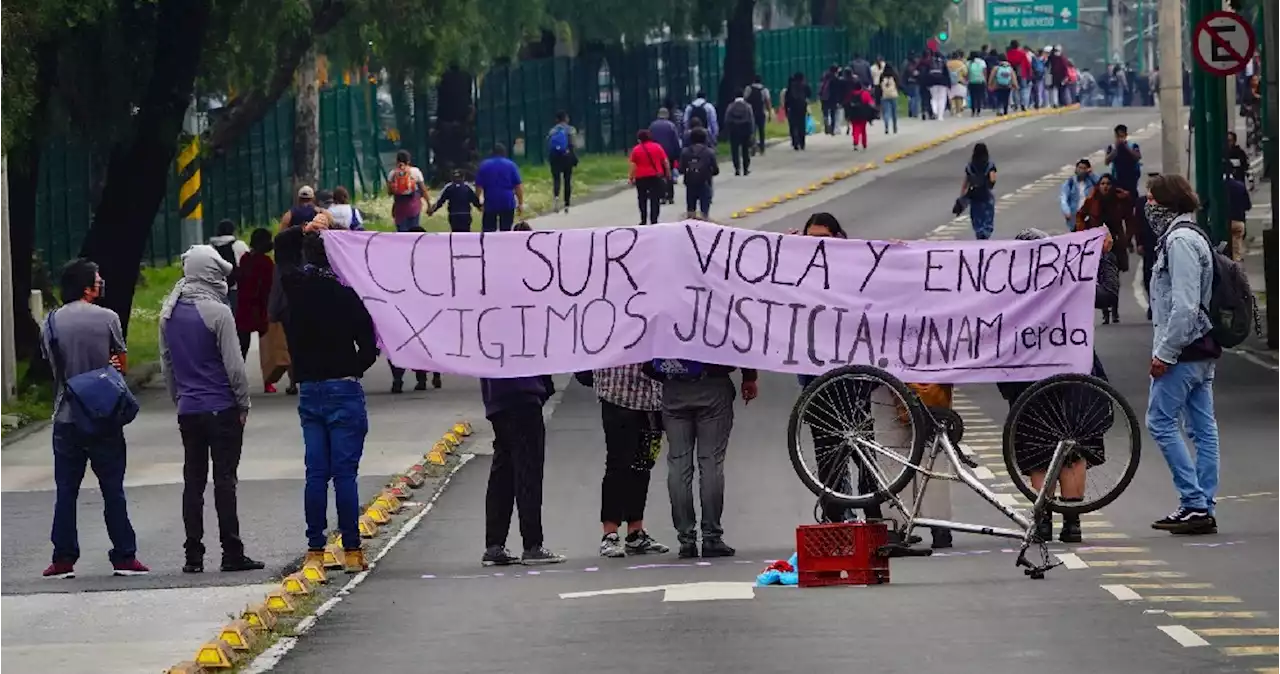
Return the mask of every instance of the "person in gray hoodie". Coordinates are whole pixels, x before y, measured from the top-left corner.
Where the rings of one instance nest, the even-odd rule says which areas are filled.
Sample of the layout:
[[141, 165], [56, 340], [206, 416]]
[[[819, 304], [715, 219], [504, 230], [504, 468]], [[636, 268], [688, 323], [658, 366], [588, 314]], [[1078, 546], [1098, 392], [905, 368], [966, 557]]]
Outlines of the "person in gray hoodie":
[[729, 138], [732, 162], [734, 167], [735, 175], [750, 175], [751, 149], [753, 145], [756, 126], [753, 112], [751, 107], [741, 95], [726, 107], [725, 114], [725, 127]]
[[226, 303], [228, 289], [227, 278], [234, 267], [211, 245], [194, 245], [182, 256], [183, 275], [161, 307], [159, 344], [164, 380], [178, 411], [178, 425], [184, 448], [182, 513], [186, 537], [184, 574], [203, 572], [204, 496], [211, 461], [213, 470], [214, 496], [222, 554], [221, 570], [225, 572], [263, 569], [265, 564], [247, 557], [240, 537], [236, 498], [237, 473], [243, 444], [243, 430], [250, 407], [248, 383], [233, 315]]

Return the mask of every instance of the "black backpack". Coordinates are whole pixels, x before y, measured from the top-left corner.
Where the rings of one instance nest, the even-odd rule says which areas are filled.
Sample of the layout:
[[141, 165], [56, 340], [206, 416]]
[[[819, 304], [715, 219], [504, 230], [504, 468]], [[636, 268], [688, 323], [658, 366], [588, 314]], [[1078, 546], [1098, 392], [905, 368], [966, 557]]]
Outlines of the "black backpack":
[[681, 168], [686, 186], [702, 186], [709, 183], [711, 175], [710, 168], [703, 153], [698, 152], [695, 150], [688, 155]]
[[[1197, 225], [1188, 221], [1174, 223], [1169, 233], [1179, 229], [1191, 229], [1202, 237], [1209, 246], [1213, 267], [1212, 286], [1209, 307], [1201, 307], [1208, 317], [1212, 326], [1209, 336], [1222, 348], [1232, 348], [1244, 342], [1252, 330], [1261, 331], [1257, 323], [1256, 301], [1243, 266], [1218, 250], [1213, 244], [1207, 233]], [[1172, 269], [1170, 273], [1187, 273]]]
[[239, 275], [238, 261], [235, 253], [234, 242], [221, 245], [213, 246], [214, 248], [222, 258], [231, 264], [232, 269], [227, 278], [228, 289], [233, 290], [237, 288]]
[[750, 86], [746, 100], [752, 108], [753, 113], [762, 114], [764, 110], [764, 104], [763, 89], [760, 87]]
[[692, 120], [696, 119], [700, 121], [704, 129], [709, 129], [708, 122], [709, 117], [706, 108], [707, 102], [700, 105], [695, 105], [691, 107], [688, 117], [685, 121], [687, 127], [692, 129]]

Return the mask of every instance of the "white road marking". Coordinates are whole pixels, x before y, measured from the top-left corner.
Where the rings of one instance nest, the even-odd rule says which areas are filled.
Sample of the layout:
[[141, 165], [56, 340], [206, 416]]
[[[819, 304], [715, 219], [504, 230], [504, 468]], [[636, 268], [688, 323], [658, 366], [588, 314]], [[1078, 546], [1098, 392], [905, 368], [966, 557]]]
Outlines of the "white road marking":
[[1066, 569], [1073, 570], [1088, 568], [1089, 565], [1077, 555], [1072, 553], [1060, 553], [1056, 555]]
[[690, 583], [610, 589], [563, 593], [558, 596], [562, 599], [580, 599], [594, 597], [664, 592], [664, 602], [681, 602], [731, 600], [746, 600], [755, 599], [754, 582], [694, 582]]
[[562, 593], [558, 596], [562, 599], [572, 599], [631, 594], [637, 594], [657, 592], [666, 590], [668, 586], [664, 585], [646, 586], [626, 588], [619, 588], [589, 591]]
[[1208, 646], [1209, 642], [1185, 626], [1179, 625], [1163, 625], [1156, 628], [1164, 633], [1184, 647], [1195, 647]]
[[995, 479], [995, 474], [990, 469], [983, 466], [979, 466], [973, 470], [974, 474], [978, 479], [986, 480]]
[[997, 502], [1008, 507], [1016, 507], [1019, 503], [1018, 496], [1012, 493], [996, 493], [994, 495]]
[[1124, 585], [1101, 585], [1101, 588], [1113, 595], [1117, 599], [1123, 601], [1135, 601], [1143, 599], [1137, 592]]

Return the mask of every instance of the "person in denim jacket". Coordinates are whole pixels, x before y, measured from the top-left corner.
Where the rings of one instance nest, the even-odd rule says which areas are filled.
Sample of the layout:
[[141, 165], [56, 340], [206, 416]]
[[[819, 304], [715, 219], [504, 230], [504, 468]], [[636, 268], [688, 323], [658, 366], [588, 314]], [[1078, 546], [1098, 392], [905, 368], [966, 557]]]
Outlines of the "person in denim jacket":
[[[1146, 208], [1147, 218], [1159, 239], [1150, 288], [1153, 329], [1150, 394], [1146, 420], [1147, 428], [1169, 465], [1181, 501], [1177, 510], [1152, 524], [1153, 528], [1179, 534], [1217, 533], [1214, 508], [1219, 468], [1219, 441], [1213, 403], [1214, 365], [1222, 350], [1209, 336], [1212, 326], [1204, 308], [1210, 304], [1213, 281], [1213, 253], [1206, 238], [1197, 229], [1179, 226], [1183, 223], [1194, 224], [1199, 202], [1190, 184], [1178, 174], [1152, 177]], [[1180, 420], [1184, 420], [1187, 434], [1195, 445], [1194, 461], [1183, 439]]]

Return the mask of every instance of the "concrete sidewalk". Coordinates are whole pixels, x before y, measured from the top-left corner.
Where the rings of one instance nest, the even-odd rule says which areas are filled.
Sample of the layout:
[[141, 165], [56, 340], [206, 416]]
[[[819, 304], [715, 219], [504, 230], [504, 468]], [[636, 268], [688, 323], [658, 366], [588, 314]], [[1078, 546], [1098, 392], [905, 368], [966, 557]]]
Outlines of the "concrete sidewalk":
[[[211, 493], [206, 495], [206, 573], [182, 575], [182, 450], [173, 407], [162, 389], [153, 385], [141, 393], [142, 413], [127, 429], [130, 467], [126, 481], [131, 516], [139, 539], [139, 558], [153, 569], [145, 578], [113, 578], [105, 556], [109, 545], [102, 521], [100, 496], [92, 477], [83, 486], [78, 508], [82, 555], [74, 581], [45, 581], [38, 575], [50, 559], [49, 530], [54, 502], [49, 428], [5, 444], [0, 454], [4, 553], [0, 558], [4, 662], [18, 671], [87, 671], [117, 673], [157, 671], [191, 657], [195, 648], [248, 603], [260, 600], [267, 586], [297, 564], [305, 547], [302, 512], [303, 450], [294, 397], [256, 393], [246, 430], [239, 491], [241, 530], [248, 554], [267, 563], [266, 571], [228, 575], [217, 572], [216, 522]], [[364, 379], [371, 425], [361, 469], [361, 498], [367, 501], [387, 478], [419, 460], [434, 440], [460, 419], [473, 421], [476, 431], [466, 451], [489, 452], [489, 437], [475, 380], [445, 375], [443, 389], [391, 395], [389, 368], [381, 362]], [[807, 151], [794, 152], [784, 143], [754, 158], [751, 176], [734, 178], [725, 144], [711, 217], [727, 223], [730, 212], [809, 184], [838, 171], [873, 162], [975, 125], [968, 116], [940, 121], [901, 120], [900, 133], [886, 137], [878, 124], [870, 129], [871, 152], [852, 151], [849, 136], [810, 136]], [[531, 221], [537, 230], [633, 225], [637, 216], [634, 192], [627, 191]], [[824, 188], [822, 196], [800, 199], [773, 210], [767, 217], [773, 220], [789, 207], [797, 209], [854, 188], [861, 177]], [[677, 205], [664, 207], [664, 220], [682, 219], [683, 190], [677, 190]], [[954, 142], [963, 143], [1020, 123], [1015, 119]], [[249, 371], [253, 392], [262, 391], [260, 376], [255, 366]], [[883, 171], [930, 159], [929, 153], [879, 170]], [[759, 226], [748, 218], [734, 221], [737, 226]], [[248, 362], [257, 364], [256, 344]]]

